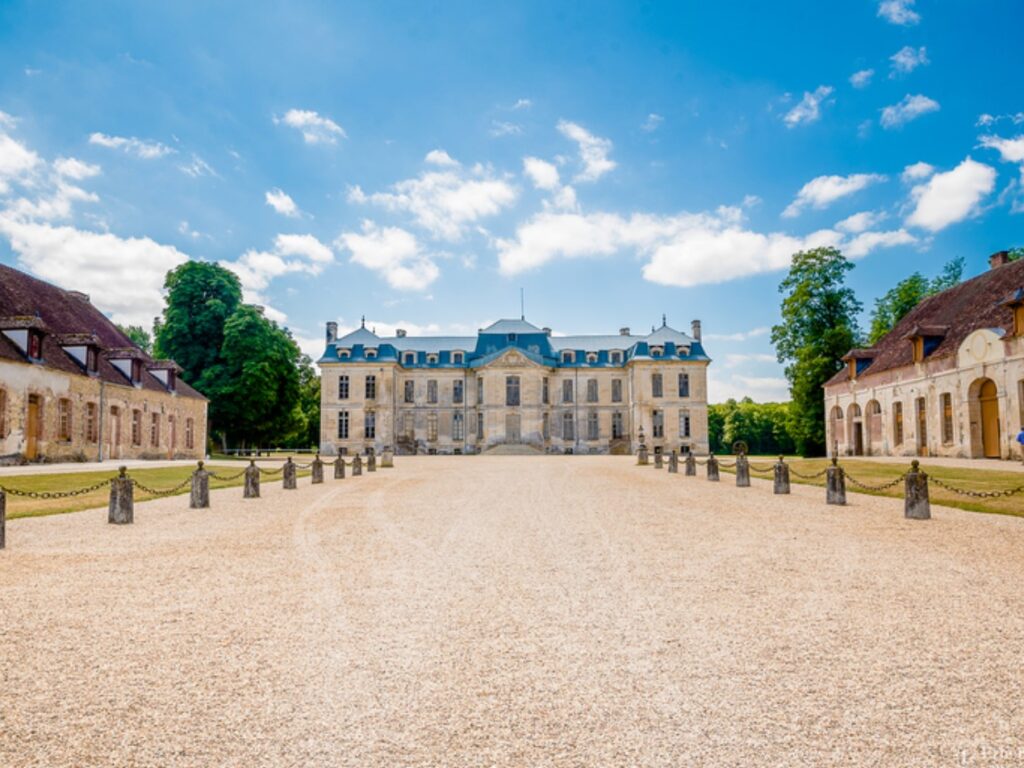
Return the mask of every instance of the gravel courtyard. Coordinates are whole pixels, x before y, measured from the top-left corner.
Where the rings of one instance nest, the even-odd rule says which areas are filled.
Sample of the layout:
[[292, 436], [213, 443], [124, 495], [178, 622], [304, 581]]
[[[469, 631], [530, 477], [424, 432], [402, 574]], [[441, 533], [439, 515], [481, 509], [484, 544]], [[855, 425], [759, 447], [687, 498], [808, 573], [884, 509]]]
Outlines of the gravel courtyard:
[[265, 484], [263, 500], [243, 502], [239, 487], [212, 493], [212, 510], [189, 511], [186, 496], [139, 504], [134, 526], [108, 526], [104, 510], [8, 522], [7, 550], [0, 552], [0, 766], [19, 766], [885, 766], [1024, 765], [1024, 519], [933, 508], [933, 521], [905, 521], [901, 502], [851, 494], [848, 508], [826, 507], [821, 489], [795, 486], [792, 497], [774, 497], [764, 481], [746, 489], [637, 466], [627, 457], [404, 457], [390, 470], [287, 492]]

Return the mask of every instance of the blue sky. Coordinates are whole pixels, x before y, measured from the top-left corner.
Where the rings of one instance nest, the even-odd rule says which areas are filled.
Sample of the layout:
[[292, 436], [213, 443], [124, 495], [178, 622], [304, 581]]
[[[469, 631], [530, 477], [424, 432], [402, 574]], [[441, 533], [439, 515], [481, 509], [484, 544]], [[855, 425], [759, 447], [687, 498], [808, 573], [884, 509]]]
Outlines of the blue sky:
[[712, 363], [712, 397], [784, 398], [785, 385], [765, 330], [778, 320], [778, 284], [794, 249], [833, 243], [858, 260], [851, 281], [865, 305], [913, 270], [934, 274], [951, 257], [964, 256], [971, 276], [983, 270], [989, 253], [1024, 243], [1024, 93], [1021, 89], [1023, 9], [1019, 3], [850, 0], [842, 3], [681, 2], [357, 3], [3, 3], [0, 7], [0, 260], [86, 293], [117, 320], [147, 323], [160, 310], [162, 274], [188, 257], [220, 262], [238, 271], [248, 292], [315, 354], [328, 318], [352, 328], [363, 314], [380, 332], [469, 333], [494, 318], [519, 315], [519, 288], [525, 289], [528, 319], [567, 334], [647, 328], [665, 313], [676, 328], [700, 317]]

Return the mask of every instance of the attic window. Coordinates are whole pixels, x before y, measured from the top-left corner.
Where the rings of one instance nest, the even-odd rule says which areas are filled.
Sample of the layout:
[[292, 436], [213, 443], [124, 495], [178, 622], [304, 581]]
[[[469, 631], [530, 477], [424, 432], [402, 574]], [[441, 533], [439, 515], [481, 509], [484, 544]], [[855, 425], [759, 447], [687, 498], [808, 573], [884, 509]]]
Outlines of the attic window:
[[621, 364], [623, 357], [623, 352], [619, 350], [614, 350], [610, 352], [610, 362], [614, 364]]
[[88, 372], [93, 373], [98, 372], [98, 363], [99, 357], [97, 348], [94, 346], [88, 346], [86, 354], [86, 368]]
[[452, 352], [452, 363], [461, 365], [464, 361], [464, 353], [460, 351], [458, 352]]
[[337, 352], [339, 359], [349, 359], [351, 356], [351, 350], [347, 348], [338, 348]]
[[405, 352], [403, 355], [403, 365], [411, 365], [415, 364], [416, 356], [415, 352]]
[[515, 342], [517, 339], [517, 334], [513, 333], [509, 333], [507, 337], [508, 341], [511, 342]]
[[586, 360], [588, 364], [596, 364], [598, 360], [598, 354], [591, 352], [586, 355]]
[[654, 357], [661, 357], [663, 354], [663, 347], [659, 346], [653, 346], [650, 348], [651, 356]]
[[572, 351], [563, 351], [561, 354], [561, 363], [573, 363], [575, 360], [575, 353]]
[[365, 351], [365, 357], [368, 359], [376, 359], [377, 355], [377, 351], [376, 348], [366, 348]]
[[42, 358], [42, 336], [38, 331], [30, 330], [28, 333], [28, 345], [27, 354], [30, 359], [39, 360]]
[[438, 364], [438, 354], [428, 354], [426, 358], [428, 364]]

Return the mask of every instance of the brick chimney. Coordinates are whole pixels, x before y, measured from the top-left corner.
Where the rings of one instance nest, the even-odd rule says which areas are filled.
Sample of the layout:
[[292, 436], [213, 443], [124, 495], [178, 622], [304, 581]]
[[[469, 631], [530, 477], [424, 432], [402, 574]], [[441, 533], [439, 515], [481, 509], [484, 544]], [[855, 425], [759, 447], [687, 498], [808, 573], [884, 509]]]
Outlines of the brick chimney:
[[697, 341], [701, 341], [701, 321], [694, 319], [691, 324], [691, 335], [693, 339]]
[[629, 336], [630, 334], [630, 328], [628, 327], [623, 327], [619, 329], [619, 334], [623, 336]]
[[396, 330], [396, 337], [399, 338], [405, 338], [407, 335], [407, 331], [404, 329], [399, 329], [401, 328], [397, 329]]
[[338, 326], [337, 322], [331, 321], [326, 323], [326, 339], [327, 343], [332, 343], [337, 340], [337, 332]]
[[992, 269], [1006, 264], [1010, 262], [1009, 253], [1005, 251], [1000, 251], [993, 254], [989, 257], [989, 264]]

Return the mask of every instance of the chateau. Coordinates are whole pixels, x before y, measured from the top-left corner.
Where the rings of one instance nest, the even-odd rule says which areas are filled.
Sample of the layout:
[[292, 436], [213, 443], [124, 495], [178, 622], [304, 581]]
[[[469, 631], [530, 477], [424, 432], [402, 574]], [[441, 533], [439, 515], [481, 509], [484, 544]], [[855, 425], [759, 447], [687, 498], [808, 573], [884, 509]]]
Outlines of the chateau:
[[128, 458], [202, 458], [205, 452], [207, 400], [178, 377], [179, 367], [171, 360], [155, 360], [135, 345], [81, 293], [62, 289], [0, 264], [0, 460], [17, 461], [102, 460]]
[[638, 448], [641, 429], [647, 445], [654, 451], [688, 450], [701, 453], [708, 451], [706, 370], [710, 360], [702, 347], [700, 321], [693, 321], [691, 336], [669, 327], [663, 319], [661, 327], [646, 335], [633, 335], [627, 327], [612, 335], [554, 336], [549, 328], [539, 328], [521, 318], [500, 320], [468, 337], [411, 337], [399, 329], [394, 337], [380, 337], [364, 326], [338, 339], [336, 322], [327, 323], [325, 352], [321, 359], [321, 452], [328, 454], [390, 449], [402, 454], [443, 453], [477, 453], [501, 444], [523, 445], [551, 453], [631, 453]]
[[828, 445], [843, 455], [906, 455], [1005, 458], [1017, 457], [1013, 440], [1024, 421], [1024, 260], [1010, 262], [1006, 251], [992, 255], [988, 272], [922, 301], [872, 348], [851, 350], [844, 358], [848, 366], [824, 385]]

